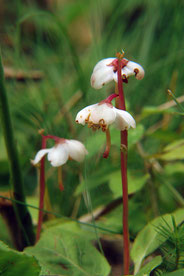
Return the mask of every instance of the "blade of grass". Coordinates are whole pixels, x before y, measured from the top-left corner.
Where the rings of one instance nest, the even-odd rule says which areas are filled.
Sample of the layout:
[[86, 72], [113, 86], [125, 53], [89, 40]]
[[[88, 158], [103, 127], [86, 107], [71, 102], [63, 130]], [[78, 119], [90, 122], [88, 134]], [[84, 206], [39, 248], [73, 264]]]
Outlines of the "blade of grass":
[[[17, 200], [25, 203], [25, 197], [22, 176], [21, 169], [19, 163], [18, 155], [15, 141], [14, 136], [12, 124], [10, 115], [8, 102], [4, 80], [4, 75], [2, 63], [0, 55], [0, 117], [3, 130], [4, 138], [7, 152], [9, 161], [9, 166], [11, 179], [11, 183], [13, 191], [14, 198]], [[15, 201], [14, 205], [16, 216], [19, 223], [21, 229], [22, 239], [22, 249], [27, 246], [34, 244], [35, 238], [31, 217], [27, 208], [26, 205], [21, 205], [16, 202]]]

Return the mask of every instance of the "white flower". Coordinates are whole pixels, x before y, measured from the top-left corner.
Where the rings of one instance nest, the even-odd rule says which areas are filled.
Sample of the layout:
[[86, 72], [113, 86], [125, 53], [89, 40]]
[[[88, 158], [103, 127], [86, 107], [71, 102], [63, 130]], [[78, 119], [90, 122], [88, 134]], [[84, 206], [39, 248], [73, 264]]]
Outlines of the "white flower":
[[61, 139], [61, 141], [55, 144], [55, 146], [49, 149], [43, 149], [39, 151], [36, 155], [34, 160], [32, 160], [32, 164], [34, 165], [38, 164], [45, 155], [48, 154], [47, 157], [49, 161], [50, 161], [52, 166], [57, 167], [61, 166], [66, 163], [69, 158], [79, 162], [83, 161], [86, 154], [88, 153], [84, 145], [80, 142], [76, 140], [73, 140]]
[[[107, 83], [108, 83], [113, 80], [118, 83], [117, 77], [118, 59], [116, 58], [107, 58], [98, 62], [94, 68], [91, 78], [91, 86], [96, 89], [100, 89], [101, 88]], [[127, 82], [127, 80], [130, 76], [135, 75], [135, 77], [139, 80], [141, 80], [144, 76], [144, 70], [141, 65], [123, 58], [121, 61], [122, 68], [121, 71], [122, 78]]]
[[76, 117], [76, 122], [83, 125], [88, 124], [88, 127], [93, 128], [94, 130], [102, 128], [102, 131], [106, 131], [109, 125], [114, 124], [119, 130], [123, 130], [128, 129], [131, 127], [134, 128], [136, 127], [136, 123], [133, 117], [126, 111], [115, 108], [112, 104], [104, 102], [94, 104], [86, 107], [79, 112], [78, 113]]

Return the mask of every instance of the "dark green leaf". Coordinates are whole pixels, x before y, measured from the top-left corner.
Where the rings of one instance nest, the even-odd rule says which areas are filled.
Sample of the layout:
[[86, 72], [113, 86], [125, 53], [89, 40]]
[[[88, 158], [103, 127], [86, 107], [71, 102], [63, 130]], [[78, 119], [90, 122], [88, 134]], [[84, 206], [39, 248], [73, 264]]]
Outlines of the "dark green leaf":
[[184, 269], [180, 269], [169, 273], [165, 273], [161, 275], [163, 276], [183, 276], [184, 274]]
[[87, 231], [84, 235], [84, 231], [80, 231], [79, 226], [77, 232], [75, 226], [73, 232], [71, 227], [64, 227], [60, 226], [52, 227], [45, 231], [36, 246], [27, 248], [26, 252], [36, 257], [42, 267], [42, 274], [48, 275], [53, 274], [62, 275], [62, 276], [66, 275], [71, 276], [71, 275], [80, 276], [99, 276], [103, 275], [104, 276], [109, 275], [110, 269], [109, 265], [106, 260], [99, 252], [96, 248], [94, 248], [89, 240]]
[[167, 214], [156, 218], [145, 226], [139, 233], [136, 238], [131, 251], [131, 256], [133, 261], [135, 265], [135, 272], [136, 274], [139, 270], [143, 259], [159, 247], [165, 240], [166, 239], [157, 232], [156, 229], [157, 228], [161, 226], [166, 226], [166, 222], [171, 228], [173, 227], [172, 220], [171, 216], [173, 216], [175, 220], [177, 225], [183, 221], [184, 217], [184, 209], [180, 209], [171, 214]]
[[38, 276], [40, 273], [40, 267], [35, 257], [28, 256], [26, 253], [21, 253], [11, 249], [7, 247], [4, 243], [0, 241], [0, 275], [7, 276], [23, 275], [28, 276]]
[[141, 269], [136, 275], [137, 276], [141, 276], [150, 275], [150, 273], [151, 271], [162, 263], [162, 257], [160, 256], [158, 256], [154, 258]]

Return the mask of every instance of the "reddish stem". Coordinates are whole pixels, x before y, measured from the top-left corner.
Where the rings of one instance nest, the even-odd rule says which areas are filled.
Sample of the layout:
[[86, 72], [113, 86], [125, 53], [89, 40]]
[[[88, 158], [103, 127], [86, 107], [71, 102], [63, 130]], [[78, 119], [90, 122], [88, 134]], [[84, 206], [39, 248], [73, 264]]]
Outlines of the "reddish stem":
[[114, 93], [114, 94], [109, 95], [104, 101], [104, 102], [108, 103], [112, 103], [110, 102], [115, 98], [119, 96], [120, 95], [118, 95]]
[[[36, 239], [36, 243], [39, 240], [42, 226], [43, 218], [43, 211], [42, 211], [44, 207], [44, 202], [45, 184], [45, 157], [43, 157], [40, 163], [40, 189], [39, 206], [38, 223], [37, 228]], [[42, 149], [45, 149], [46, 147], [46, 140], [45, 136], [42, 136]]]
[[110, 132], [108, 128], [106, 131], [106, 148], [104, 153], [103, 154], [103, 158], [108, 158], [111, 146], [111, 141]]
[[[126, 130], [122, 131], [121, 132], [121, 171], [122, 181], [123, 201], [123, 230], [124, 250], [124, 275], [129, 275], [130, 256], [129, 249], [129, 240], [128, 219], [128, 193], [127, 172], [127, 148], [128, 144], [127, 140], [128, 134]], [[118, 68], [117, 72], [118, 76], [118, 81], [119, 101], [119, 109], [126, 110], [124, 95], [123, 90], [123, 83], [121, 73], [122, 66], [121, 61], [122, 60], [118, 59]]]
[[58, 180], [59, 188], [62, 192], [64, 190], [64, 186], [62, 180], [62, 167], [60, 167], [62, 166], [58, 167]]

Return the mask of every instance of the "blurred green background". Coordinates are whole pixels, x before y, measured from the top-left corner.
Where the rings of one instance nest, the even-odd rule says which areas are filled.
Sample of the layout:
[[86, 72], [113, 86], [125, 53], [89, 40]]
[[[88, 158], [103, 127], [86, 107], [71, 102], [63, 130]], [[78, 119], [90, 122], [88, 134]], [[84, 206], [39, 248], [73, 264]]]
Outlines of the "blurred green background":
[[[121, 196], [119, 149], [119, 132], [112, 128], [112, 146], [110, 156], [107, 160], [102, 159], [102, 155], [105, 145], [105, 135], [100, 132], [94, 132], [86, 127], [75, 124], [75, 117], [78, 111], [88, 105], [99, 102], [114, 91], [114, 83], [109, 84], [96, 92], [90, 85], [90, 77], [94, 66], [101, 59], [115, 56], [116, 52], [124, 50], [126, 58], [141, 64], [145, 70], [144, 80], [138, 81], [132, 77], [124, 87], [127, 104], [127, 110], [133, 115], [137, 122], [137, 129], [129, 131], [129, 185], [130, 201], [129, 205], [130, 223], [130, 235], [132, 240], [145, 224], [158, 215], [173, 211], [184, 204], [183, 195], [184, 164], [183, 115], [167, 93], [167, 89], [171, 89], [175, 96], [182, 102], [184, 82], [183, 74], [184, 70], [184, 16], [184, 2], [180, 0], [172, 1], [165, 0], [161, 1], [157, 0], [122, 1], [118, 0], [83, 0], [69, 1], [63, 0], [15, 1], [11, 2], [0, 0], [0, 41], [5, 72], [6, 83], [14, 130], [21, 163], [28, 203], [38, 206], [38, 194], [37, 171], [30, 163], [41, 146], [41, 137], [38, 133], [38, 129], [44, 129], [46, 134], [51, 134], [70, 139], [78, 139], [84, 143], [89, 153], [84, 163], [80, 164], [70, 161], [63, 167], [63, 180], [65, 188], [64, 192], [59, 192], [57, 180], [57, 170], [53, 168], [47, 162], [47, 186], [52, 210], [67, 217], [78, 218], [98, 208], [107, 208], [109, 213], [104, 217], [97, 220], [98, 224], [117, 233], [122, 233], [120, 200]], [[1, 127], [0, 128], [0, 188], [1, 194], [9, 190], [9, 174], [7, 157]], [[0, 230], [0, 239], [8, 240], [8, 235]], [[37, 219], [37, 211], [31, 210], [34, 223]], [[110, 203], [114, 208], [108, 209]], [[48, 146], [53, 146], [52, 141]]]

